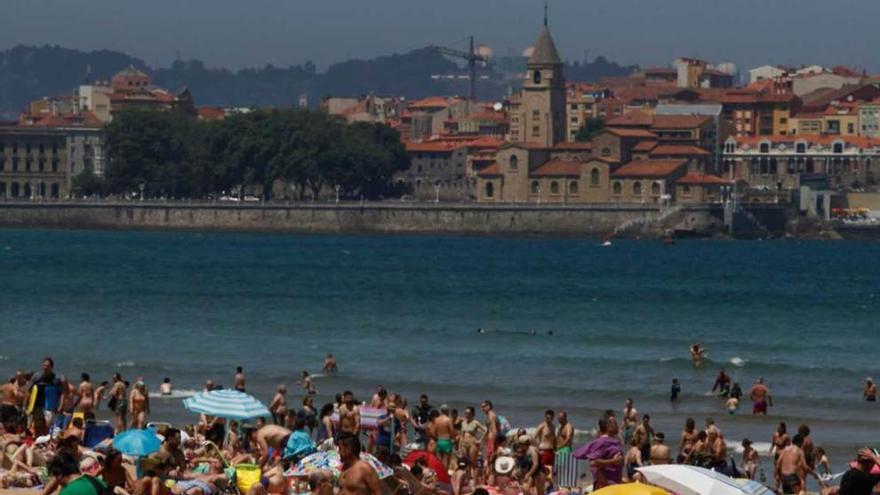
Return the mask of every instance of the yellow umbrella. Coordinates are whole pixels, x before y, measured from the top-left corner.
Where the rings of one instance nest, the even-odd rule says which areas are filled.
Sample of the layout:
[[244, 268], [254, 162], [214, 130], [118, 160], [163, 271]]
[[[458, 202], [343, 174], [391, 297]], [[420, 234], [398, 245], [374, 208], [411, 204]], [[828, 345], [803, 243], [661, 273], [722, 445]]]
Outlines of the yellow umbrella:
[[592, 492], [592, 495], [670, 495], [670, 492], [658, 487], [641, 483], [627, 483], [621, 484], [611, 485]]

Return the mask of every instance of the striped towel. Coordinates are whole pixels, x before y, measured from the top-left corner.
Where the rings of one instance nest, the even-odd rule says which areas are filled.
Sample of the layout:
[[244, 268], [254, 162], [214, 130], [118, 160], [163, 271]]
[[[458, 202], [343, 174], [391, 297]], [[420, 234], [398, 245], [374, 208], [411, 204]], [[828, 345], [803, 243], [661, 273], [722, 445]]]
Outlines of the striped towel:
[[575, 458], [571, 452], [558, 452], [556, 453], [553, 477], [556, 486], [562, 488], [574, 488], [578, 486], [578, 477], [580, 469], [579, 460]]

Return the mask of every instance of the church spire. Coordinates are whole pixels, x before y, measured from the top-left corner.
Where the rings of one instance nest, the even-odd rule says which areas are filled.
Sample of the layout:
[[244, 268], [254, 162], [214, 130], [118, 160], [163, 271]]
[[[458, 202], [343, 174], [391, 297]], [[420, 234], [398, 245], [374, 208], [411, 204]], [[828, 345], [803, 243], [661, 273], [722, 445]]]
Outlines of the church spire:
[[548, 2], [549, 1], [545, 0], [544, 5], [544, 18], [543, 23], [545, 27], [548, 27]]

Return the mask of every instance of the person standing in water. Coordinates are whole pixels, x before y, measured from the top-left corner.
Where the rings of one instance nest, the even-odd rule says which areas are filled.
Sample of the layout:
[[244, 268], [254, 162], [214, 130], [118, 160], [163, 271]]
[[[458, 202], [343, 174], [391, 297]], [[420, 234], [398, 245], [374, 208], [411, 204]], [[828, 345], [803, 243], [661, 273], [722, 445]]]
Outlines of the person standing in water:
[[315, 385], [313, 380], [307, 371], [302, 371], [302, 379], [300, 383], [302, 387], [307, 395], [317, 395], [317, 389]]
[[85, 419], [93, 419], [95, 416], [94, 412], [96, 403], [95, 398], [95, 390], [88, 373], [81, 373], [81, 382], [78, 388], [78, 394], [80, 398], [79, 402], [77, 405], [78, 409], [83, 413]]
[[694, 367], [700, 367], [704, 358], [705, 353], [706, 349], [702, 347], [700, 343], [694, 343], [690, 348], [690, 353], [691, 357]]
[[324, 373], [334, 373], [338, 372], [338, 368], [336, 360], [333, 354], [328, 353], [325, 359], [323, 369]]
[[750, 398], [753, 402], [753, 406], [752, 415], [767, 415], [768, 407], [773, 405], [769, 390], [765, 384], [763, 378], [759, 378], [750, 391]]
[[238, 366], [235, 373], [233, 383], [233, 388], [237, 391], [241, 392], [245, 392], [246, 389], [245, 384], [245, 377], [244, 372], [242, 366]]
[[872, 378], [868, 377], [866, 380], [866, 384], [863, 391], [863, 396], [865, 401], [872, 402], [876, 402], [878, 397], [878, 392], [877, 387]]
[[120, 433], [126, 429], [127, 425], [128, 399], [127, 393], [128, 391], [128, 383], [123, 380], [119, 372], [113, 374], [112, 379], [113, 383], [109, 393], [108, 407], [114, 414], [115, 418], [116, 434]]
[[681, 387], [678, 378], [673, 378], [671, 387], [670, 392], [670, 401], [675, 403], [678, 399], [679, 395], [681, 391]]
[[170, 396], [172, 393], [172, 385], [171, 381], [169, 377], [165, 377], [160, 385], [160, 394], [163, 396]]

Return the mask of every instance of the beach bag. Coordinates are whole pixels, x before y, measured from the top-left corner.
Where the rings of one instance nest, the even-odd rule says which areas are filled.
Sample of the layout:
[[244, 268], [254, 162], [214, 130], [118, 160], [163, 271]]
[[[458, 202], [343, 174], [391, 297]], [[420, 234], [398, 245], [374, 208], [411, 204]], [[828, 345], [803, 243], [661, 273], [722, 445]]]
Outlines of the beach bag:
[[235, 466], [235, 482], [238, 489], [242, 494], [247, 493], [252, 486], [260, 483], [262, 473], [260, 467], [253, 464], [239, 464]]
[[509, 421], [505, 416], [498, 415], [499, 433], [501, 437], [506, 438], [511, 430], [512, 429], [511, 425]]

